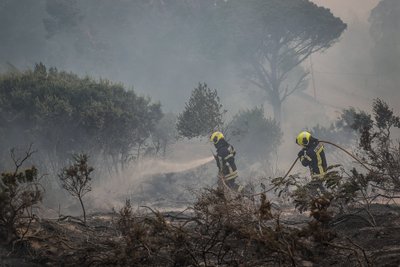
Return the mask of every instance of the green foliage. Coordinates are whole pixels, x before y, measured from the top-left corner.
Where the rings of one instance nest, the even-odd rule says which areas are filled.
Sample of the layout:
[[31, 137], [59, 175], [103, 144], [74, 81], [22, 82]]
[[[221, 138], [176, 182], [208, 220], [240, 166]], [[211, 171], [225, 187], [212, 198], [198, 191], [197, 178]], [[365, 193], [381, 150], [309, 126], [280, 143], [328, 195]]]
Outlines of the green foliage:
[[[64, 68], [71, 67], [69, 62], [82, 71], [96, 74], [126, 77], [135, 83], [144, 82], [148, 88], [177, 87], [174, 73], [183, 73], [184, 77], [194, 78], [198, 74], [219, 76], [222, 64], [236, 62], [237, 66], [245, 68], [246, 78], [260, 85], [270, 103], [280, 108], [280, 103], [295, 90], [305, 87], [305, 77], [307, 73], [297, 64], [311, 52], [328, 47], [338, 39], [345, 26], [339, 19], [334, 17], [329, 10], [316, 6], [311, 1], [295, 0], [253, 0], [243, 1], [203, 0], [137, 1], [115, 0], [111, 2], [106, 1], [48, 0], [37, 3], [26, 2], [22, 5], [13, 1], [3, 0], [0, 12], [1, 35], [9, 37], [2, 42], [2, 58], [19, 62], [31, 61], [45, 57], [53, 64]], [[278, 57], [271, 57], [278, 48]], [[170, 97], [168, 90], [164, 90], [165, 97]], [[267, 73], [261, 72], [263, 65]], [[27, 24], [31, 25], [30, 29], [26, 29]]]
[[[333, 16], [330, 10], [326, 8], [320, 7], [309, 1], [270, 0], [266, 1], [260, 0], [252, 0], [245, 3], [239, 0], [225, 1], [220, 5], [221, 13], [225, 15], [224, 19], [232, 25], [228, 29], [228, 35], [231, 39], [239, 44], [248, 48], [244, 56], [253, 55], [258, 52], [261, 58], [263, 50], [265, 54], [272, 53], [276, 49], [283, 49], [281, 56], [283, 61], [280, 64], [289, 66], [296, 62], [298, 57], [307, 55], [311, 52], [330, 47], [334, 43], [347, 26], [338, 18]], [[238, 39], [241, 37], [248, 37], [241, 40]], [[282, 40], [277, 45], [276, 40]], [[238, 36], [230, 35], [234, 33]], [[226, 13], [222, 13], [223, 9]]]
[[[314, 178], [310, 180], [302, 178], [297, 175], [292, 175], [284, 179], [282, 177], [274, 178], [271, 182], [276, 188], [279, 196], [288, 198], [300, 212], [309, 211], [311, 216], [318, 222], [325, 225], [331, 222], [334, 217], [345, 210], [348, 206], [356, 203], [364, 205], [369, 205], [371, 200], [370, 198], [371, 186], [364, 175], [360, 174], [354, 169], [349, 173], [345, 172], [340, 165], [333, 165], [328, 167], [327, 172], [324, 177]], [[375, 224], [371, 221], [371, 225]]]
[[341, 119], [339, 123], [341, 126], [346, 128], [350, 128], [354, 130], [363, 128], [367, 128], [369, 129], [373, 126], [373, 122], [370, 115], [363, 111], [357, 111], [353, 108], [342, 110]]
[[278, 124], [272, 119], [265, 118], [263, 107], [257, 107], [241, 111], [233, 117], [232, 121], [230, 122], [228, 132], [230, 137], [230, 141], [235, 144], [235, 148], [239, 151], [241, 155], [249, 161], [268, 159], [271, 154], [276, 151], [281, 141], [282, 133]]
[[188, 102], [186, 103], [184, 111], [178, 116], [177, 129], [179, 134], [183, 137], [191, 138], [210, 135], [211, 132], [217, 129], [221, 129], [223, 125], [223, 116], [226, 111], [222, 109], [223, 107], [218, 96], [216, 89], [211, 89], [204, 82], [203, 84], [199, 83], [198, 87], [193, 90]]
[[357, 112], [352, 108], [343, 113], [347, 117], [347, 125], [360, 133], [358, 155], [362, 157], [363, 165], [367, 173], [363, 173], [353, 168], [348, 172], [342, 168], [338, 170], [339, 165], [328, 167], [327, 173], [323, 177], [315, 178], [311, 180], [302, 179], [297, 175], [285, 178], [279, 177], [272, 180], [272, 184], [276, 187], [280, 196], [287, 196], [293, 203], [299, 211], [310, 211], [310, 215], [323, 224], [329, 223], [335, 216], [342, 212], [349, 206], [360, 206], [360, 209], [366, 211], [367, 218], [362, 218], [372, 226], [378, 226], [376, 221], [370, 210], [371, 205], [379, 199], [386, 200], [397, 198], [400, 191], [400, 146], [399, 142], [394, 143], [392, 139], [391, 134], [394, 128], [400, 128], [400, 117], [395, 115], [386, 103], [379, 98], [373, 101], [373, 111], [372, 115], [362, 111]]
[[0, 127], [0, 131], [3, 135], [0, 144], [2, 150], [22, 141], [34, 142], [44, 154], [49, 154], [54, 161], [64, 161], [69, 155], [79, 151], [89, 151], [94, 154], [110, 156], [122, 163], [130, 159], [132, 150], [149, 138], [152, 129], [161, 116], [160, 105], [151, 103], [150, 99], [137, 96], [132, 90], [125, 90], [122, 85], [112, 83], [106, 80], [96, 81], [88, 77], [81, 78], [76, 75], [60, 71], [54, 68], [47, 69], [43, 64], [36, 64], [34, 71], [27, 71], [21, 74], [8, 74], [0, 77], [0, 118], [3, 122]]
[[399, 128], [400, 128], [400, 117], [393, 114], [393, 112], [385, 102], [380, 99], [376, 99], [373, 104], [373, 113], [377, 128], [384, 131], [390, 131], [390, 128], [394, 127]]
[[321, 140], [332, 141], [337, 144], [346, 145], [351, 145], [358, 137], [358, 133], [354, 130], [357, 128], [366, 126], [367, 127], [372, 127], [372, 119], [369, 115], [362, 111], [358, 111], [352, 107], [343, 110], [338, 119], [328, 127], [324, 127], [318, 124], [310, 129], [310, 132]]
[[88, 165], [88, 156], [85, 154], [78, 154], [73, 156], [73, 162], [70, 166], [63, 168], [59, 176], [60, 181], [63, 188], [68, 191], [68, 193], [77, 198], [80, 202], [83, 212], [84, 218], [84, 222], [86, 222], [86, 213], [82, 199], [87, 193], [91, 191], [91, 174], [94, 170], [94, 168]]
[[35, 166], [33, 166], [24, 170], [20, 170], [23, 164], [33, 153], [29, 150], [24, 158], [18, 160], [15, 156], [14, 150], [11, 150], [11, 156], [15, 165], [15, 170], [2, 172], [0, 176], [0, 238], [1, 242], [9, 243], [22, 236], [20, 229], [24, 226], [24, 218], [29, 218], [33, 215], [30, 209], [41, 201], [43, 193], [38, 182], [38, 171]]
[[369, 120], [364, 120], [360, 123], [353, 125], [353, 128], [361, 133], [359, 141], [360, 153], [371, 168], [372, 172], [370, 178], [374, 180], [378, 185], [383, 187], [389, 191], [394, 191], [398, 192], [400, 189], [400, 143], [392, 141], [392, 133], [393, 129], [400, 129], [400, 117], [395, 115], [386, 103], [380, 99], [375, 99], [373, 103], [373, 114], [368, 116]]

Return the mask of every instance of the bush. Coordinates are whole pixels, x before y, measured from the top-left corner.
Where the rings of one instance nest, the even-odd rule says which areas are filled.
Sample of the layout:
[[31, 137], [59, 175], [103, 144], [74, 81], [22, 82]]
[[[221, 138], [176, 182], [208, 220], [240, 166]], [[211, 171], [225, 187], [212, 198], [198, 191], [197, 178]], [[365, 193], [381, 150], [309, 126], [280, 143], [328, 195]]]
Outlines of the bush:
[[1, 173], [0, 180], [0, 238], [1, 242], [10, 243], [24, 235], [22, 229], [25, 224], [26, 219], [31, 220], [33, 215], [31, 209], [42, 200], [42, 191], [39, 183], [38, 182], [38, 170], [33, 166], [24, 170], [20, 170], [22, 166], [27, 159], [30, 158], [33, 152], [29, 149], [23, 158], [18, 159], [15, 154], [15, 150], [11, 150], [11, 156], [15, 165], [15, 170]]
[[387, 192], [392, 193], [400, 192], [400, 143], [393, 140], [392, 133], [396, 128], [400, 129], [400, 117], [395, 115], [386, 103], [380, 99], [376, 99], [373, 103], [373, 112], [371, 115], [364, 112], [358, 114], [360, 118], [357, 122], [352, 125], [353, 129], [358, 131], [360, 135], [359, 140], [359, 153], [363, 160], [369, 167], [369, 173], [367, 177], [371, 183]]
[[150, 99], [138, 96], [131, 90], [127, 90], [121, 85], [105, 80], [96, 81], [88, 77], [81, 78], [71, 73], [67, 73], [53, 68], [48, 69], [42, 64], [37, 64], [33, 70], [18, 74], [8, 74], [0, 77], [0, 118], [2, 122], [0, 129], [1, 136], [0, 151], [4, 151], [22, 140], [29, 142], [35, 142], [36, 146], [40, 148], [43, 162], [49, 159], [54, 163], [64, 163], [70, 155], [80, 151], [89, 151], [94, 154], [112, 158], [115, 164], [123, 164], [137, 156], [132, 154], [133, 150], [137, 151], [149, 137], [154, 126], [161, 117], [160, 104], [151, 104]]
[[393, 128], [400, 128], [400, 117], [396, 116], [386, 103], [380, 99], [376, 99], [373, 104], [373, 111], [372, 115], [362, 111], [357, 112], [352, 108], [352, 121], [348, 125], [359, 133], [358, 155], [363, 171], [352, 168], [349, 172], [342, 168], [338, 169], [339, 165], [330, 166], [324, 177], [310, 180], [302, 179], [297, 175], [293, 175], [286, 178], [279, 177], [272, 180], [272, 184], [276, 187], [280, 197], [287, 196], [295, 205], [300, 212], [308, 211], [318, 222], [327, 225], [337, 215], [345, 212], [347, 208], [356, 206], [361, 210], [366, 211], [367, 217], [363, 219], [371, 226], [378, 226], [370, 210], [371, 205], [380, 200], [392, 200], [400, 197], [400, 144], [393, 141], [391, 135]]
[[85, 154], [78, 154], [73, 156], [73, 162], [70, 166], [63, 168], [59, 176], [60, 181], [63, 188], [68, 191], [68, 193], [74, 197], [78, 198], [83, 211], [84, 223], [86, 223], [86, 213], [83, 201], [83, 197], [89, 192], [91, 191], [91, 174], [94, 170], [94, 168], [88, 165], [88, 156]]
[[191, 212], [166, 215], [147, 207], [150, 212], [133, 212], [129, 201], [120, 213], [119, 228], [125, 239], [126, 246], [121, 255], [119, 264], [145, 266], [161, 265], [166, 266], [239, 266], [243, 264], [250, 266], [261, 266], [277, 264], [286, 265], [294, 264], [300, 261], [302, 253], [308, 251], [299, 237], [300, 231], [288, 228], [280, 224], [279, 215], [271, 213], [271, 206], [265, 195], [262, 195], [260, 204], [255, 204], [239, 196], [232, 195], [222, 190], [206, 189], [200, 192]]
[[235, 115], [229, 125], [228, 132], [230, 140], [240, 154], [242, 158], [245, 158], [249, 162], [268, 160], [272, 153], [276, 152], [281, 140], [282, 133], [278, 124], [275, 120], [271, 119], [265, 117], [263, 107], [255, 107], [255, 108], [242, 111]]

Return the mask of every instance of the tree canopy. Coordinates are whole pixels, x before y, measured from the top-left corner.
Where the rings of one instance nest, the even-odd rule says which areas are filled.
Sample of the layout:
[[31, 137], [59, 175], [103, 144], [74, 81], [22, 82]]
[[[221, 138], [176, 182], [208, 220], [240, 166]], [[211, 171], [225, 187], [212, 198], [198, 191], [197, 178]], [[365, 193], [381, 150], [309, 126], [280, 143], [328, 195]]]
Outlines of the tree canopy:
[[191, 138], [211, 135], [212, 131], [219, 129], [220, 130], [223, 125], [223, 115], [226, 111], [224, 110], [217, 93], [216, 89], [211, 89], [204, 83], [199, 83], [198, 87], [193, 90], [183, 112], [178, 116], [177, 129], [179, 134], [184, 137]]
[[301, 87], [307, 75], [306, 71], [300, 74], [292, 84], [285, 83], [293, 70], [313, 53], [326, 49], [336, 42], [347, 26], [338, 18], [333, 16], [329, 9], [318, 6], [307, 0], [253, 0], [247, 1], [231, 0], [229, 1], [221, 1], [218, 13], [222, 17], [216, 20], [221, 36], [226, 39], [226, 45], [222, 46], [222, 53], [228, 52], [240, 62], [247, 80], [260, 89], [265, 91], [267, 99], [274, 109], [275, 119], [280, 120], [281, 105], [284, 100], [296, 90]]
[[162, 116], [160, 104], [153, 104], [149, 98], [137, 96], [133, 90], [127, 90], [120, 84], [115, 84], [107, 80], [96, 81], [89, 77], [81, 78], [74, 74], [60, 71], [54, 68], [47, 69], [43, 64], [37, 64], [33, 71], [28, 71], [18, 74], [7, 74], [0, 77], [0, 117], [1, 151], [6, 151], [10, 148], [25, 142], [33, 143], [49, 157], [59, 160], [65, 160], [72, 154], [84, 151], [96, 155], [100, 154], [112, 157], [115, 162], [123, 163], [133, 157], [132, 152], [148, 138], [155, 124]]

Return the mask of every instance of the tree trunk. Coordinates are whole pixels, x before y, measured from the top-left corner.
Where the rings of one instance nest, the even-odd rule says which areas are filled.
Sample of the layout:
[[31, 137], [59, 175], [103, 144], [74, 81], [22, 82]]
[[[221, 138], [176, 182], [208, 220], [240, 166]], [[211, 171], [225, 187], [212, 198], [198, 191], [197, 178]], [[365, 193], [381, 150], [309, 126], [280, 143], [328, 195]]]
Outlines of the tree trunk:
[[84, 224], [86, 224], [86, 214], [84, 206], [82, 199], [82, 197], [80, 196], [78, 197], [83, 211], [84, 220]]
[[167, 143], [166, 141], [163, 146], [163, 157], [164, 159], [166, 155]]
[[281, 121], [282, 109], [281, 111], [282, 104], [279, 98], [276, 100], [271, 101], [271, 104], [273, 108], [274, 118], [279, 125], [280, 125]]
[[270, 82], [272, 91], [270, 94], [270, 102], [273, 108], [274, 117], [275, 119], [278, 123], [280, 126], [281, 120], [281, 109], [282, 103], [280, 97], [280, 90], [281, 84], [278, 77], [279, 77], [279, 40], [276, 40], [276, 43], [274, 49], [272, 50], [270, 62], [271, 73], [270, 76]]

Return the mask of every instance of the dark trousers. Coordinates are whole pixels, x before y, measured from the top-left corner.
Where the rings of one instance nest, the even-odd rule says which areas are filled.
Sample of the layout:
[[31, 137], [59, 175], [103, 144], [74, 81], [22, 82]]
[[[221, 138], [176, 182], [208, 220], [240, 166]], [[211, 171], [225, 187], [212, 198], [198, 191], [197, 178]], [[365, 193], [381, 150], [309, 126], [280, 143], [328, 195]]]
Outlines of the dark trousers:
[[239, 187], [239, 186], [235, 181], [236, 178], [235, 178], [233, 179], [232, 179], [225, 181], [225, 183], [230, 189], [234, 191], [238, 191]]

